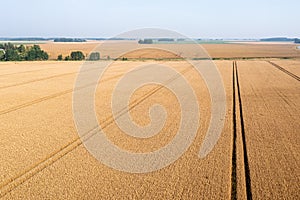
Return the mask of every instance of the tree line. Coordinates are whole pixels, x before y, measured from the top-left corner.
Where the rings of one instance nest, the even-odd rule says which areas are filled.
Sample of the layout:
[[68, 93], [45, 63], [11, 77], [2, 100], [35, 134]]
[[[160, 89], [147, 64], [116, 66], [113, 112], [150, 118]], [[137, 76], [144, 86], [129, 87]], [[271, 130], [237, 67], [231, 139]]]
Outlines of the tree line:
[[18, 46], [11, 43], [7, 43], [3, 44], [0, 44], [0, 60], [3, 61], [27, 61], [44, 60], [48, 60], [49, 57], [47, 53], [41, 49], [39, 45], [35, 45], [27, 47], [26, 48], [23, 44], [19, 45]]
[[88, 56], [86, 56], [80, 51], [74, 51], [69, 55], [67, 55], [67, 56], [63, 58], [62, 54], [58, 55], [57, 60], [60, 61], [64, 60], [67, 61], [71, 60], [72, 61], [78, 61], [83, 60], [87, 57], [87, 60], [96, 61], [96, 60], [100, 60], [100, 53], [98, 52], [93, 52]]
[[76, 38], [56, 38], [55, 37], [54, 42], [86, 42], [86, 39]]
[[153, 40], [151, 39], [145, 39], [143, 40], [141, 39], [137, 42], [140, 44], [153, 44]]
[[[39, 45], [28, 46], [22, 45], [24, 44], [18, 45], [16, 45], [11, 43], [7, 43], [1, 44], [0, 42], [0, 61], [31, 61], [46, 60], [50, 59], [48, 53], [41, 49]], [[86, 56], [80, 51], [74, 51], [70, 53], [70, 54], [63, 58], [64, 57], [60, 54], [57, 58], [57, 60], [63, 60], [67, 61], [72, 60], [76, 61], [83, 60], [87, 57], [87, 60], [91, 60], [93, 61], [100, 60], [100, 53], [98, 52], [93, 52]]]

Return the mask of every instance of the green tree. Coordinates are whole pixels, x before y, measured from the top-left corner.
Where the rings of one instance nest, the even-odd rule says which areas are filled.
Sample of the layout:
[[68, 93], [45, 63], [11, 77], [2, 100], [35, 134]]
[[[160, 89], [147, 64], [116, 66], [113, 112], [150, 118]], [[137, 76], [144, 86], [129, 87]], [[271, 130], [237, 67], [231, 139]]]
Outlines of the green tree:
[[60, 53], [60, 56], [59, 54], [57, 60], [61, 61], [62, 59], [63, 61], [63, 57]]
[[70, 56], [66, 56], [64, 60], [67, 61], [71, 60]]
[[26, 49], [24, 45], [22, 43], [21, 45], [17, 47], [19, 53], [25, 53], [26, 51]]
[[31, 61], [38, 60], [48, 60], [48, 56], [49, 57], [47, 53], [42, 50], [41, 49], [39, 45], [35, 45], [29, 49], [25, 58], [27, 58], [25, 59]]
[[20, 55], [19, 55], [17, 50], [13, 49], [9, 49], [7, 50], [5, 56], [6, 54], [6, 61], [20, 61], [21, 59]]
[[15, 45], [11, 43], [7, 43], [3, 44], [0, 44], [0, 49], [2, 49], [2, 53], [1, 54], [5, 53], [3, 58], [3, 55], [2, 54], [0, 60], [11, 61], [31, 60], [46, 60], [48, 59], [48, 55], [45, 51], [41, 50], [40, 46], [38, 45], [33, 45], [32, 47], [28, 48], [27, 48], [22, 44], [18, 46]]
[[21, 60], [25, 60], [26, 54], [26, 49], [24, 45], [22, 43], [21, 45], [17, 47], [18, 53], [19, 51], [20, 58]]
[[10, 49], [14, 50], [17, 48], [11, 43], [5, 43], [4, 46], [6, 50]]
[[[1, 48], [1, 46], [0, 46], [0, 60], [4, 60], [5, 59], [5, 50]], [[1, 44], [0, 44], [1, 45]]]
[[85, 58], [84, 54], [80, 51], [74, 51], [76, 52], [71, 52], [71, 60], [81, 60], [85, 59]]

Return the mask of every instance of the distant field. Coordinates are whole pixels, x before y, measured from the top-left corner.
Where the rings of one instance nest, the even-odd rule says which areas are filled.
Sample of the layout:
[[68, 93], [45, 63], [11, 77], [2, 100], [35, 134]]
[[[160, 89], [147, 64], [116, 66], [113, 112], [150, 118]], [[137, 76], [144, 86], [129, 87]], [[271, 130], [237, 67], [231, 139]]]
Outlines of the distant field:
[[170, 41], [172, 42], [164, 41], [154, 41], [155, 44], [188, 44], [195, 43], [195, 42], [199, 44], [222, 44], [229, 43], [231, 42], [220, 40], [192, 40], [190, 41], [187, 40], [183, 41], [176, 41], [174, 42]]
[[[93, 42], [91, 41], [86, 43], [55, 43], [51, 42], [42, 44], [40, 44], [41, 48], [48, 52], [50, 55], [50, 59], [56, 59], [59, 54], [66, 56], [72, 51], [79, 50], [84, 52], [84, 54], [87, 54], [97, 47], [96, 51], [100, 52], [102, 58], [108, 58], [106, 57], [114, 58], [118, 57], [121, 53], [125, 53], [129, 49], [143, 48], [147, 48], [170, 49], [174, 53], [180, 56], [194, 58], [198, 58], [207, 57], [199, 53], [198, 46], [196, 49], [194, 44], [139, 44], [135, 41], [120, 41], [98, 42]], [[290, 43], [277, 44], [255, 43], [228, 43], [224, 44], [200, 44], [208, 53], [212, 58], [274, 58], [300, 58], [300, 51], [296, 49], [297, 45]], [[138, 52], [135, 57], [138, 58], [143, 57]]]
[[[135, 41], [117, 40], [119, 41], [99, 41], [77, 42], [62, 42], [40, 41], [0, 41], [0, 43], [11, 42], [15, 44], [23, 44], [28, 45], [39, 44], [44, 51], [48, 52], [50, 60], [56, 60], [61, 53], [64, 57], [68, 55], [73, 51], [82, 51], [86, 56], [92, 51], [99, 51], [102, 59], [111, 58], [116, 58], [122, 54], [127, 53], [128, 49], [146, 48], [167, 49], [173, 53], [180, 57], [186, 57], [199, 59], [208, 57], [199, 52], [199, 47], [205, 49], [211, 58], [218, 59], [231, 59], [254, 58], [300, 58], [299, 45], [288, 42], [230, 42], [218, 41], [212, 42], [198, 41], [198, 46], [190, 42], [166, 43], [161, 42], [154, 44], [139, 44]], [[134, 59], [147, 58], [143, 52], [136, 52], [135, 54], [131, 53], [129, 58]], [[169, 56], [161, 55], [162, 57], [157, 58], [166, 58]]]

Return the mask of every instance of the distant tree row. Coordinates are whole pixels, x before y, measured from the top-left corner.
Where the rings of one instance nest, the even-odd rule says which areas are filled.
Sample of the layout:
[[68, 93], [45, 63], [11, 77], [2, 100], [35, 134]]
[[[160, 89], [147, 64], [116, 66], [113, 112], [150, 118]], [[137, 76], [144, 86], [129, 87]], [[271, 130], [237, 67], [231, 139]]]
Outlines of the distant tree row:
[[295, 41], [295, 43], [300, 43], [300, 39], [296, 38]]
[[171, 38], [159, 38], [158, 41], [163, 42], [174, 42], [175, 40]]
[[[80, 60], [84, 60], [85, 58], [84, 54], [80, 51], [73, 51], [75, 52], [70, 52], [72, 53], [64, 58], [63, 57], [60, 53], [60, 56], [59, 54], [57, 60], [61, 61], [64, 60], [66, 61], [71, 60], [77, 61]], [[87, 55], [87, 60], [96, 61], [96, 60], [100, 60], [100, 53], [98, 52], [92, 52], [88, 57]]]
[[47, 53], [41, 49], [39, 45], [35, 45], [28, 47], [23, 46], [25, 45], [15, 45], [11, 43], [6, 43], [4, 44], [0, 44], [0, 60], [3, 61], [21, 61], [25, 60], [27, 61], [44, 60], [48, 60], [49, 57]]
[[143, 40], [141, 39], [137, 42], [140, 44], [153, 44], [153, 40], [151, 39], [145, 39]]
[[75, 38], [56, 38], [55, 37], [54, 42], [86, 42], [86, 40], [85, 39]]
[[[5, 44], [0, 44], [0, 61], [31, 61], [44, 60], [48, 60], [49, 57], [47, 53], [41, 49], [39, 45], [28, 46], [24, 46], [23, 44], [19, 45], [15, 45], [11, 43], [3, 43]], [[63, 60], [70, 61], [68, 60], [77, 61], [83, 60], [85, 59], [85, 55], [80, 51], [72, 51], [71, 54], [63, 58], [63, 56], [62, 55], [58, 55], [57, 60]], [[92, 52], [87, 56], [87, 60], [96, 61], [96, 60], [100, 60], [100, 53], [98, 52]], [[110, 59], [109, 55], [106, 59]]]
[[76, 52], [71, 52], [71, 54], [65, 57], [66, 62], [67, 61], [71, 60], [73, 61], [77, 61], [84, 60], [85, 58], [84, 54], [80, 51], [74, 51]]
[[274, 37], [276, 38], [266, 38], [260, 39], [260, 41], [271, 42], [290, 42], [294, 41], [294, 38], [279, 37]]
[[[71, 52], [71, 54], [65, 57], [64, 60], [67, 61], [71, 60], [73, 61], [77, 61], [84, 60], [85, 58], [84, 54], [80, 51], [73, 51], [75, 52]], [[63, 60], [63, 56], [62, 55], [58, 55], [57, 61], [58, 60], [60, 61]]]

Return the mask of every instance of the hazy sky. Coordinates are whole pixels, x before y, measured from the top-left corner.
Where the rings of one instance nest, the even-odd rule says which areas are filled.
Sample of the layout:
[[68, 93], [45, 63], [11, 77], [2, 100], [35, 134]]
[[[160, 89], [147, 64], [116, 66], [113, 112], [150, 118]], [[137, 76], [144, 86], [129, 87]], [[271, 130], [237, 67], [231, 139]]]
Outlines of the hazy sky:
[[151, 0], [147, 1], [137, 0], [111, 0], [107, 1], [99, 0], [84, 0], [80, 1], [74, 0], [7, 0], [1, 2], [0, 6], [2, 19], [0, 29], [0, 37], [32, 36], [55, 37], [69, 36], [76, 37], [112, 37], [122, 32], [140, 28], [163, 28], [177, 31], [190, 37], [205, 38], [256, 38], [276, 36], [300, 37], [300, 28], [299, 24], [300, 14], [300, 0], [294, 0], [192, 0], [172, 0]]

